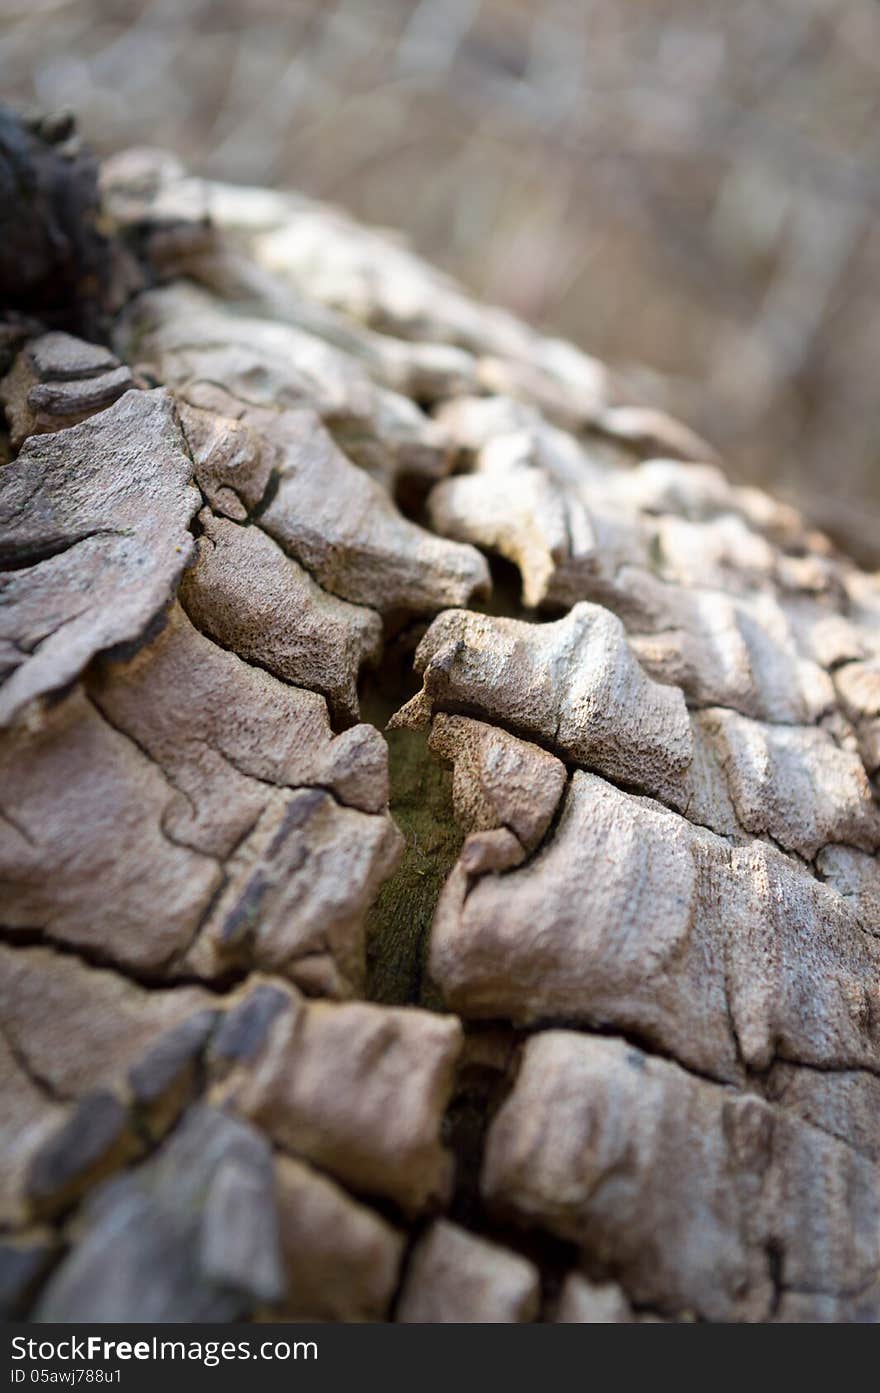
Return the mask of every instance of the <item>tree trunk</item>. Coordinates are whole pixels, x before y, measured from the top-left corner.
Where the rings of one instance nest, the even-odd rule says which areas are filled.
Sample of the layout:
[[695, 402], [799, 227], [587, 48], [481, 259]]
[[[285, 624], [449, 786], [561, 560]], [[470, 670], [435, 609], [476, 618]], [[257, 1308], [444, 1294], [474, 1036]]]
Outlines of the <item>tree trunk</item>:
[[284, 1319], [546, 1321], [878, 1319], [880, 1306], [880, 820], [880, 582], [840, 556], [789, 507], [727, 482], [709, 447], [676, 422], [621, 400], [601, 364], [469, 298], [395, 241], [299, 196], [205, 183], [154, 151], [121, 155], [102, 170], [100, 211], [82, 155], [4, 117], [0, 142], [8, 187], [38, 192], [15, 204], [3, 263], [6, 460], [0, 472], [2, 859], [0, 1297], [7, 1314], [63, 1321]]

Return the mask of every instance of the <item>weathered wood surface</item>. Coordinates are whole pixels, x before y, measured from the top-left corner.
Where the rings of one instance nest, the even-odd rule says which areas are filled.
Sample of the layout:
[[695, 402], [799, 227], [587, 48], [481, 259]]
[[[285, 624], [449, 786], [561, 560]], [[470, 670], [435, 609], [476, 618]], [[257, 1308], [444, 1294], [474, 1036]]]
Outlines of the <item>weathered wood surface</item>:
[[707, 447], [678, 424], [615, 400], [600, 364], [468, 298], [391, 239], [297, 196], [205, 184], [154, 153], [123, 155], [103, 170], [104, 218], [118, 241], [112, 347], [99, 347], [19, 316], [7, 322], [7, 458], [0, 472], [2, 807], [0, 1298], [6, 1312], [62, 1320], [285, 1317], [326, 1320], [878, 1320], [880, 1306], [880, 578], [860, 572], [786, 506], [728, 483]]

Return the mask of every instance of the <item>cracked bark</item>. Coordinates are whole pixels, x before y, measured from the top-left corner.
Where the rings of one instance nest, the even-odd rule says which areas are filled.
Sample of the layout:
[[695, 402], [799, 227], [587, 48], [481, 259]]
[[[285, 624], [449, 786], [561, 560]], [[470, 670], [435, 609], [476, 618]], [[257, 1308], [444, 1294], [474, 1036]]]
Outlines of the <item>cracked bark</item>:
[[[99, 305], [78, 304], [76, 267], [32, 252], [27, 305], [10, 305], [2, 399], [14, 455], [0, 471], [0, 770], [2, 778], [0, 1299], [6, 1312], [48, 1319], [253, 1319], [561, 1321], [880, 1319], [880, 812], [877, 807], [880, 586], [765, 494], [732, 486], [690, 431], [612, 398], [602, 366], [471, 300], [407, 251], [305, 199], [202, 183], [167, 158], [143, 153], [110, 161], [102, 177], [106, 241], [76, 244], [106, 261]], [[4, 116], [2, 158], [74, 159], [37, 130], [12, 137]]]

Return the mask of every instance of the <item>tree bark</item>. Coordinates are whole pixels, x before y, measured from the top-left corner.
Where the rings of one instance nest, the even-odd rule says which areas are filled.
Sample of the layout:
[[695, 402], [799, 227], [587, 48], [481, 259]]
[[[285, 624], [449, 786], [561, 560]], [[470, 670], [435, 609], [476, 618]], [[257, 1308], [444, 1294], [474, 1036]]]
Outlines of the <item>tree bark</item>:
[[0, 470], [2, 862], [0, 1296], [6, 1314], [61, 1321], [298, 1319], [435, 1321], [876, 1320], [880, 1314], [880, 586], [778, 501], [728, 482], [710, 448], [679, 423], [620, 399], [601, 364], [473, 300], [399, 244], [301, 196], [205, 183], [153, 151], [121, 155], [102, 170], [100, 199], [88, 159], [3, 116], [0, 143], [12, 222], [0, 261], [5, 306], [7, 461]]

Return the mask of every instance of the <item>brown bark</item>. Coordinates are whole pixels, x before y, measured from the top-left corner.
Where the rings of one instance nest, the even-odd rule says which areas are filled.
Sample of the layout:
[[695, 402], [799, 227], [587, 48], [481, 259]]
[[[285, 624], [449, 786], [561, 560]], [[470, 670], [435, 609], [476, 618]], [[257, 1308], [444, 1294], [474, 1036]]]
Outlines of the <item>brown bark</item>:
[[112, 350], [48, 326], [82, 301], [79, 275], [35, 237], [26, 309], [43, 323], [8, 317], [16, 346], [1, 384], [12, 457], [0, 470], [2, 863], [0, 1294], [6, 1312], [60, 1320], [284, 1318], [523, 1321], [877, 1319], [880, 1314], [880, 810], [880, 586], [770, 497], [731, 485], [690, 431], [612, 397], [602, 365], [472, 300], [398, 245], [298, 196], [210, 185], [143, 151], [111, 162], [101, 176], [112, 260], [128, 269], [111, 296]]

